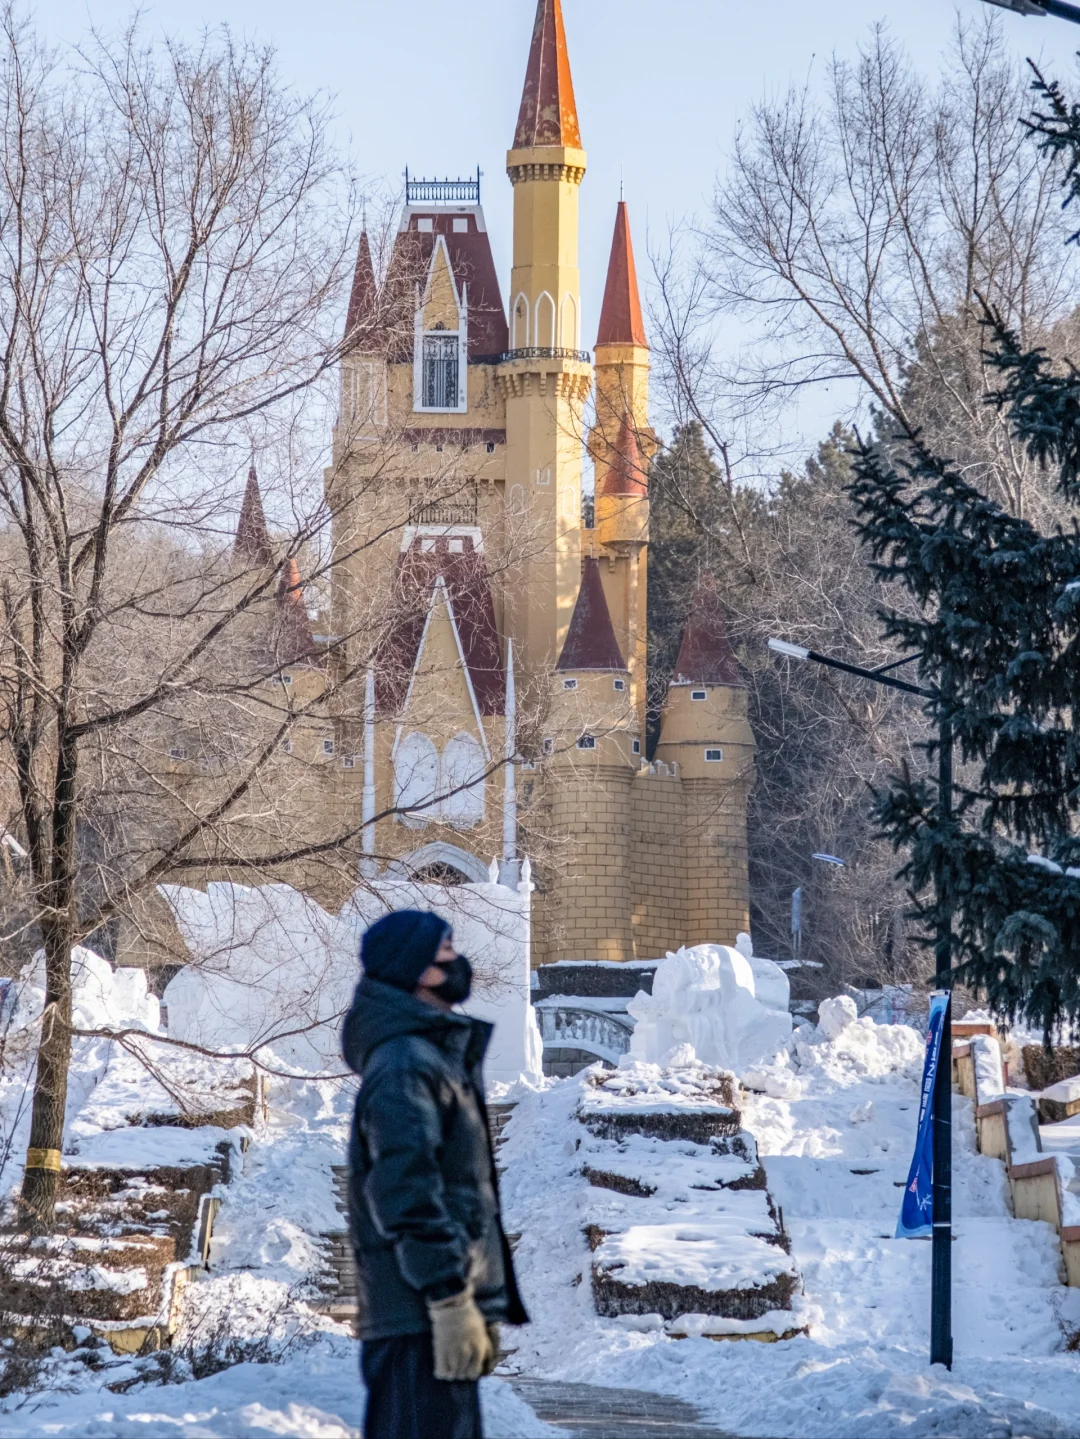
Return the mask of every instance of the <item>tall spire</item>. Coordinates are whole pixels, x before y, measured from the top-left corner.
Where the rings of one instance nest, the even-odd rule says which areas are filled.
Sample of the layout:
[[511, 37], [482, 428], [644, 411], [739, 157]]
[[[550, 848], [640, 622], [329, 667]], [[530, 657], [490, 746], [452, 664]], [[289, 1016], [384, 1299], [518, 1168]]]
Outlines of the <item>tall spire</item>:
[[648, 348], [643, 321], [626, 203], [620, 199], [617, 210], [596, 345], [615, 344], [635, 345]]
[[581, 139], [571, 76], [560, 0], [538, 0], [536, 15], [524, 87], [514, 141], [514, 149], [560, 146], [581, 149]]
[[648, 495], [647, 468], [640, 446], [636, 429], [629, 415], [623, 414], [614, 448], [608, 455], [608, 468], [601, 483], [600, 494], [607, 496], [627, 496], [644, 497]]
[[346, 337], [350, 336], [356, 328], [372, 315], [375, 309], [377, 293], [377, 288], [368, 235], [365, 227], [360, 237], [348, 308], [346, 326]]
[[240, 559], [252, 565], [268, 565], [272, 563], [272, 548], [260, 494], [255, 466], [252, 464], [249, 470], [234, 542], [234, 553]]
[[591, 556], [584, 559], [579, 591], [562, 651], [556, 666], [557, 671], [582, 670], [626, 671], [626, 665], [616, 638], [603, 588], [603, 584], [597, 560]]
[[674, 685], [687, 684], [714, 685], [743, 688], [744, 684], [729, 640], [722, 606], [712, 577], [707, 575], [700, 580], [692, 602], [691, 610], [683, 636], [672, 680]]

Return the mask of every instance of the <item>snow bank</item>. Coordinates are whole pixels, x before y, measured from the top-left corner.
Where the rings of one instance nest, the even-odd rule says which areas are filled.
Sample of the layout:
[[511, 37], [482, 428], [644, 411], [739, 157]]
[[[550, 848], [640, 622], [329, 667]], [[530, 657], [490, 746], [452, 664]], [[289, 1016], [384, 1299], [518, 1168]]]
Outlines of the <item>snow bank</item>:
[[529, 981], [530, 891], [525, 883], [515, 891], [497, 883], [444, 886], [385, 880], [359, 888], [337, 917], [286, 884], [252, 887], [212, 882], [205, 892], [178, 886], [161, 886], [193, 961], [171, 981], [164, 995], [171, 1035], [215, 1048], [244, 1051], [265, 1046], [282, 1065], [308, 1075], [340, 1070], [339, 1030], [360, 973], [358, 954], [363, 934], [371, 923], [390, 911], [411, 907], [437, 910], [453, 927], [456, 946], [470, 957], [476, 973], [475, 993], [467, 1011], [496, 1025], [485, 1069], [490, 1080], [540, 1079], [542, 1045], [531, 1004]]
[[987, 1035], [974, 1035], [970, 1040], [975, 1073], [976, 1089], [979, 1104], [985, 1104], [1004, 1095], [1006, 1089], [1001, 1046], [996, 1039]]
[[[135, 967], [115, 969], [108, 961], [85, 947], [75, 946], [72, 951], [73, 1022], [78, 1028], [133, 1027], [157, 1033], [160, 1027], [160, 1009], [158, 999], [148, 992], [145, 971]], [[43, 1011], [46, 984], [44, 951], [39, 949], [21, 972], [17, 985], [17, 1003], [13, 1019], [13, 1028], [24, 1028], [37, 1020]]]
[[787, 976], [772, 962], [746, 953], [750, 946], [742, 935], [743, 949], [719, 945], [700, 945], [669, 953], [656, 969], [651, 996], [641, 991], [626, 1007], [636, 1022], [630, 1054], [646, 1062], [659, 1063], [677, 1046], [689, 1044], [701, 1061], [738, 1071], [770, 1057], [789, 1042], [793, 1024], [787, 1008], [789, 991]]

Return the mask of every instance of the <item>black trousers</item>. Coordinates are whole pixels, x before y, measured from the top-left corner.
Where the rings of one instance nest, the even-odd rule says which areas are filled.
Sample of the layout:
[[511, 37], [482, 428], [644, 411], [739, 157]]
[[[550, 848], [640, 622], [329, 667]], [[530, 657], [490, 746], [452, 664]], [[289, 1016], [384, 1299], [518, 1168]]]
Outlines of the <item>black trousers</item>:
[[482, 1439], [479, 1386], [477, 1381], [439, 1381], [434, 1376], [432, 1337], [429, 1333], [362, 1342], [361, 1351], [361, 1371], [368, 1392], [363, 1431], [364, 1439]]

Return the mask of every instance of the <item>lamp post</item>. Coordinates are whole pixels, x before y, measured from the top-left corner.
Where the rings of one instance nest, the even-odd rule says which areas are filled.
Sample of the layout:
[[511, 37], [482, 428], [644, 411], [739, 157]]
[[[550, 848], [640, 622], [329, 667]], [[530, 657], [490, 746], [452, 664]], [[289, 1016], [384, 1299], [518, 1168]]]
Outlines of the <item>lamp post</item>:
[[[952, 1164], [951, 1107], [951, 1001], [945, 1009], [933, 1096], [933, 1204], [930, 1362], [952, 1367], [951, 1286], [951, 1188]], [[889, 672], [921, 657], [915, 654], [872, 671], [779, 639], [769, 638], [768, 649], [788, 658], [815, 663], [925, 699], [940, 699], [938, 691], [898, 679]], [[939, 722], [938, 810], [941, 827], [946, 828], [952, 819], [953, 741], [951, 722], [943, 717]], [[937, 897], [938, 922], [935, 943], [937, 982], [951, 990], [952, 916], [939, 887]], [[1043, 0], [1047, 13], [1067, 12], [1080, 23], [1080, 8], [1064, 4], [1062, 0]]]
[[986, 0], [986, 2], [1012, 11], [1022, 16], [1046, 17], [1046, 15], [1080, 24], [1080, 6], [1069, 3], [1065, 0], [1036, 0], [1008, 0]]

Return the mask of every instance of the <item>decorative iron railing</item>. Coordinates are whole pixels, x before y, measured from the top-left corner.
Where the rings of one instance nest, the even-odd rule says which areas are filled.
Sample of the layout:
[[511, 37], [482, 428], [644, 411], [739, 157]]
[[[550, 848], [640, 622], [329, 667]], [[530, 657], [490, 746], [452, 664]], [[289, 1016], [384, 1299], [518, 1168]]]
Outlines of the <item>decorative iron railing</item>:
[[533, 359], [564, 359], [587, 363], [591, 363], [591, 351], [556, 347], [527, 347], [515, 349], [502, 353], [499, 358], [499, 363]]
[[445, 500], [436, 500], [418, 503], [410, 507], [409, 522], [416, 525], [473, 525], [477, 524], [478, 502], [474, 491], [471, 496], [456, 495]]
[[481, 172], [478, 166], [475, 179], [410, 179], [408, 169], [405, 173], [406, 187], [406, 205], [429, 203], [465, 203], [479, 205]]

